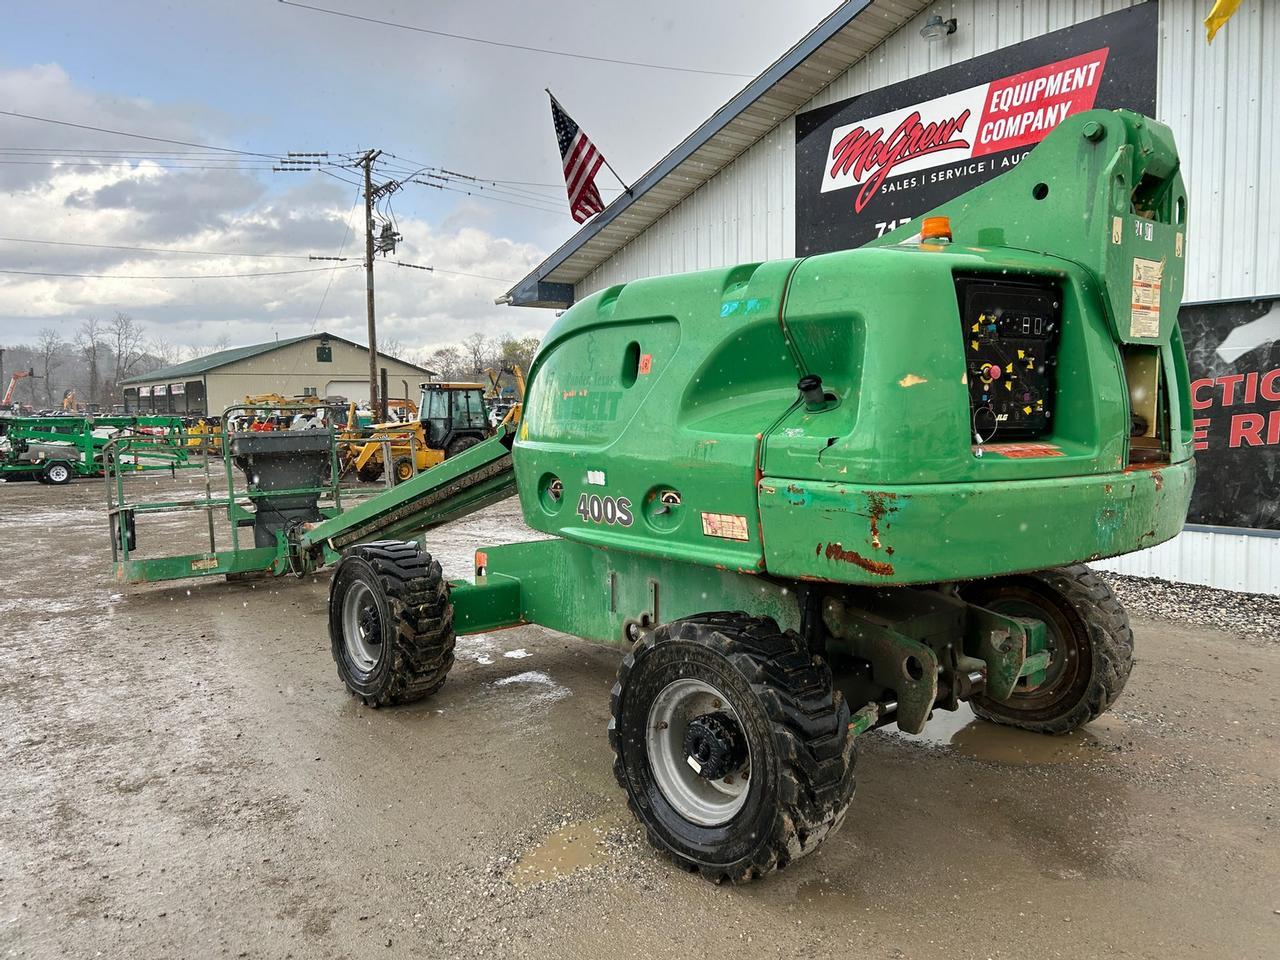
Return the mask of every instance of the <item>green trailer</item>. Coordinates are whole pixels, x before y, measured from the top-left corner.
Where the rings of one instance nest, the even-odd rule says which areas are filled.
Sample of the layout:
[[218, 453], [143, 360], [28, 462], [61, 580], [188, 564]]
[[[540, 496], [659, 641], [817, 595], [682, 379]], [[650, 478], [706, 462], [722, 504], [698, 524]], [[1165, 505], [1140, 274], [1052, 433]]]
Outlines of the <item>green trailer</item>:
[[[919, 733], [934, 711], [968, 703], [981, 718], [1045, 734], [1065, 733], [1100, 716], [1119, 697], [1133, 665], [1133, 639], [1123, 607], [1084, 563], [1163, 543], [1182, 528], [1194, 478], [1187, 365], [1176, 319], [1184, 278], [1186, 195], [1170, 130], [1133, 113], [1093, 111], [1068, 119], [1014, 169], [862, 249], [636, 281], [599, 291], [566, 310], [547, 335], [530, 372], [522, 423], [389, 491], [285, 534], [292, 570], [313, 570], [333, 560], [328, 623], [332, 653], [347, 689], [371, 707], [418, 701], [446, 682], [456, 636], [531, 623], [625, 649], [611, 697], [609, 731], [617, 780], [652, 844], [713, 881], [757, 878], [812, 851], [842, 823], [853, 797], [856, 736], [886, 722]], [[424, 532], [515, 492], [527, 524], [548, 538], [477, 550], [473, 579], [448, 581], [423, 545]]]
[[186, 431], [181, 418], [160, 416], [45, 416], [0, 418], [0, 479], [33, 479], [56, 485], [68, 483], [75, 477], [99, 476], [104, 470], [104, 449], [113, 443], [118, 463], [136, 471], [160, 469], [168, 470], [187, 465], [189, 460]]

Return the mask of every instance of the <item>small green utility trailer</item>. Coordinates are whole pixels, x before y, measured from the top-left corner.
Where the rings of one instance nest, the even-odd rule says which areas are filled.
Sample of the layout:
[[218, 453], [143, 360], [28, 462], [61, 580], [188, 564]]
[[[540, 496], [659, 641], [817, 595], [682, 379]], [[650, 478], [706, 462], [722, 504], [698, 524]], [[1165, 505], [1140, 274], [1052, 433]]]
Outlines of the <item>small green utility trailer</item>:
[[[856, 736], [886, 722], [919, 733], [933, 712], [968, 702], [981, 718], [1047, 734], [1065, 733], [1101, 715], [1119, 696], [1133, 665], [1133, 639], [1122, 605], [1084, 563], [1156, 545], [1181, 530], [1194, 480], [1187, 366], [1177, 320], [1184, 276], [1186, 195], [1170, 130], [1133, 113], [1094, 111], [1068, 119], [1012, 170], [862, 249], [629, 282], [594, 293], [564, 313], [549, 332], [530, 371], [522, 424], [338, 515], [293, 526], [287, 536], [291, 569], [315, 569], [339, 555], [330, 584], [329, 629], [333, 655], [346, 688], [371, 707], [415, 701], [438, 690], [453, 665], [455, 636], [532, 623], [626, 649], [610, 699], [614, 773], [651, 843], [713, 881], [757, 878], [810, 852], [843, 821], [853, 796]], [[549, 539], [479, 549], [472, 581], [444, 581], [440, 566], [413, 537], [515, 492], [527, 523]]]
[[103, 452], [109, 443], [113, 444], [119, 463], [136, 471], [162, 469], [170, 470], [188, 463], [185, 427], [180, 418], [152, 416], [44, 416], [0, 418], [0, 479], [32, 479], [55, 485], [66, 484], [76, 477], [96, 476], [104, 472]]

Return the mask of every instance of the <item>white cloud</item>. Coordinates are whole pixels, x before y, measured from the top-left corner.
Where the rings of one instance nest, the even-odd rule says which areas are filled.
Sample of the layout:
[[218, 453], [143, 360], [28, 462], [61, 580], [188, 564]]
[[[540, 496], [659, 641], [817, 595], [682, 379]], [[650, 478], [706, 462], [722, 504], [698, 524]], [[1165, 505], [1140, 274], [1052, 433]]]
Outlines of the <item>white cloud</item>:
[[[323, 272], [261, 278], [190, 280], [69, 278], [0, 274], [0, 344], [30, 340], [38, 327], [53, 326], [69, 336], [83, 317], [125, 311], [144, 323], [152, 334], [183, 345], [209, 345], [225, 335], [235, 344], [324, 329], [358, 340], [365, 338], [364, 272], [353, 267], [363, 252], [361, 211], [353, 210], [354, 188], [317, 176], [271, 181], [252, 169], [174, 170], [152, 160], [96, 166], [7, 166], [0, 175], [0, 203], [6, 212], [0, 235], [87, 243], [240, 253], [269, 253], [291, 257], [194, 256], [72, 246], [0, 242], [0, 268], [48, 273], [106, 274], [112, 277], [182, 276], [298, 270], [322, 266], [297, 257], [335, 254], [351, 219], [344, 253], [355, 258], [333, 274]], [[548, 312], [495, 307], [492, 300], [539, 261], [541, 250], [496, 234], [490, 221], [464, 201], [438, 224], [402, 215], [398, 224], [405, 239], [394, 259], [441, 268], [435, 274], [379, 263], [376, 269], [380, 337], [397, 339], [411, 349], [434, 349], [479, 329], [491, 334], [542, 332], [552, 319]], [[215, 140], [185, 119], [195, 110], [104, 97], [77, 86], [59, 66], [48, 65], [0, 72], [0, 101], [16, 111], [200, 142]], [[59, 148], [120, 147], [120, 138], [0, 117], [0, 137]], [[456, 273], [502, 278], [489, 281]]]

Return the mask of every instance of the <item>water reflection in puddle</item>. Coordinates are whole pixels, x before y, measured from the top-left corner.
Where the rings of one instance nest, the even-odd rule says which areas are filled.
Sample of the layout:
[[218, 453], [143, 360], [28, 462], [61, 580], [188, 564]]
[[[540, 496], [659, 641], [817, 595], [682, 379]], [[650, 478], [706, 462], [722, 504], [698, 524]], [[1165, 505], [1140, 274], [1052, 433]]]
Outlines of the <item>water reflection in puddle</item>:
[[1078, 761], [1097, 754], [1098, 750], [1113, 745], [1123, 727], [1121, 722], [1113, 718], [1104, 717], [1068, 734], [1053, 736], [1024, 731], [987, 722], [976, 717], [968, 705], [962, 703], [957, 711], [936, 710], [921, 734], [903, 733], [893, 723], [881, 729], [885, 732], [905, 740], [946, 748], [958, 754], [984, 761], [1016, 765], [1058, 764]]
[[602, 818], [588, 822], [569, 824], [551, 833], [523, 855], [512, 870], [511, 878], [516, 885], [525, 886], [570, 874], [577, 870], [595, 865], [603, 860], [606, 854], [604, 843], [606, 827]]

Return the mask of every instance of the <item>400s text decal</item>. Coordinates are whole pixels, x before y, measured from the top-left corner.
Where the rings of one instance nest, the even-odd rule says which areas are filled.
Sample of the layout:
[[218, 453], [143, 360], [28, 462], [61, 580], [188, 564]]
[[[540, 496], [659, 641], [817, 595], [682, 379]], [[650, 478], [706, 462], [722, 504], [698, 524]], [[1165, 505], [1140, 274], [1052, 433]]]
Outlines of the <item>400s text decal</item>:
[[579, 498], [576, 511], [584, 522], [601, 523], [612, 525], [631, 526], [633, 522], [632, 503], [627, 497], [602, 496], [594, 494], [589, 495], [584, 493]]

